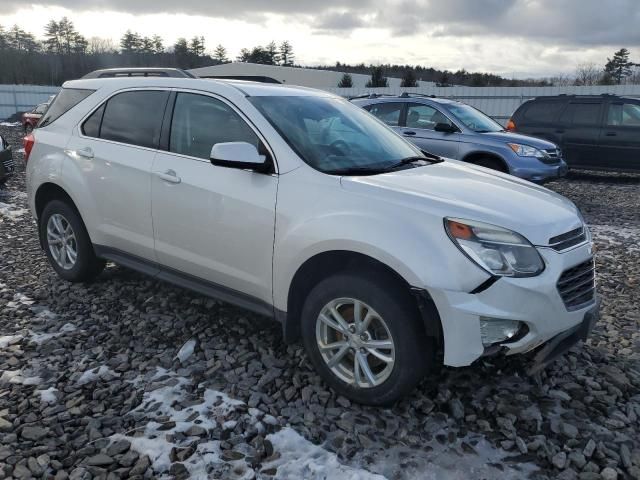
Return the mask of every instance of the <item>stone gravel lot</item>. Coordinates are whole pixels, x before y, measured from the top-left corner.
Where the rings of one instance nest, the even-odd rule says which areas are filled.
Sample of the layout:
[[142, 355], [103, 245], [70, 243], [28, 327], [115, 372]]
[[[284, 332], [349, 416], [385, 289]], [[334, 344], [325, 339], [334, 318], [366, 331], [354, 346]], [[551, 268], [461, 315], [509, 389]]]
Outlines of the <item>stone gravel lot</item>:
[[[578, 203], [592, 229], [596, 244], [599, 291], [603, 300], [602, 317], [587, 344], [579, 344], [534, 380], [523, 374], [528, 358], [485, 360], [465, 369], [444, 369], [426, 380], [415, 393], [389, 410], [358, 406], [328, 390], [311, 368], [301, 347], [283, 345], [279, 325], [241, 310], [111, 265], [94, 284], [73, 285], [60, 280], [49, 267], [38, 245], [35, 225], [27, 209], [23, 168], [0, 193], [0, 478], [177, 478], [452, 479], [511, 478], [590, 479], [640, 478], [640, 176], [574, 173], [569, 179], [547, 185]], [[21, 167], [20, 128], [0, 127], [0, 132], [14, 144], [16, 160]]]

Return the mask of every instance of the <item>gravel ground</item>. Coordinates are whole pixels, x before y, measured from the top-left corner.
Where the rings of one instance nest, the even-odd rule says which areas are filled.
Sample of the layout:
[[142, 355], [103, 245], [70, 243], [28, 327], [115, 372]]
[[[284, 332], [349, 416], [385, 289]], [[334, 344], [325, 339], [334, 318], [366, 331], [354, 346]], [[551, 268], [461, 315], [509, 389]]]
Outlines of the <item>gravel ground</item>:
[[[528, 358], [487, 360], [463, 369], [443, 369], [391, 410], [357, 406], [329, 391], [312, 369], [301, 347], [282, 345], [280, 326], [247, 312], [111, 265], [93, 285], [71, 285], [59, 279], [49, 267], [38, 245], [34, 221], [26, 210], [24, 172], [19, 172], [0, 195], [0, 478], [183, 478], [446, 479], [514, 478], [555, 479], [640, 479], [640, 214], [640, 176], [578, 174], [548, 186], [577, 202], [592, 228], [596, 243], [599, 289], [603, 299], [602, 319], [586, 344], [579, 344], [534, 380], [522, 374]], [[20, 129], [0, 126], [0, 131], [19, 149]]]

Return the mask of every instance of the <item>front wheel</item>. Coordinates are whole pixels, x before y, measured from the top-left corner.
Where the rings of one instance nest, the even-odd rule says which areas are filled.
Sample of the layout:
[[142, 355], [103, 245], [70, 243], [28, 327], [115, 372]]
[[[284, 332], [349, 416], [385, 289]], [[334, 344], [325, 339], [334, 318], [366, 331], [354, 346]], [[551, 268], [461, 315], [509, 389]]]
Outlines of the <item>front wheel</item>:
[[58, 275], [64, 279], [73, 282], [84, 282], [93, 280], [104, 268], [105, 262], [97, 258], [88, 234], [80, 216], [76, 209], [65, 202], [60, 200], [53, 200], [46, 205], [39, 220], [39, 228], [42, 244], [51, 265]]
[[305, 348], [314, 366], [326, 382], [337, 392], [358, 403], [373, 405], [390, 405], [411, 391], [423, 377], [435, 360], [434, 348], [421, 327], [413, 298], [392, 281], [374, 280], [357, 275], [339, 274], [321, 281], [310, 293], [304, 305], [302, 315], [302, 332]]

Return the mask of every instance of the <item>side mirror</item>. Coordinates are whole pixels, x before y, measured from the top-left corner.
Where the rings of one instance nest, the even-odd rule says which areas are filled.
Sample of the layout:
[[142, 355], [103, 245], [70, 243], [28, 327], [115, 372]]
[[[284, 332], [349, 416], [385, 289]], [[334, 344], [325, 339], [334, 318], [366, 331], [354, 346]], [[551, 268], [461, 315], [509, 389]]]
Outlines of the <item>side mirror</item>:
[[434, 126], [434, 130], [438, 132], [447, 133], [454, 133], [458, 131], [457, 127], [451, 124], [447, 123], [438, 123]]
[[210, 158], [212, 164], [231, 168], [260, 170], [264, 170], [266, 162], [265, 157], [260, 155], [256, 147], [250, 143], [244, 142], [227, 142], [215, 144], [212, 148]]

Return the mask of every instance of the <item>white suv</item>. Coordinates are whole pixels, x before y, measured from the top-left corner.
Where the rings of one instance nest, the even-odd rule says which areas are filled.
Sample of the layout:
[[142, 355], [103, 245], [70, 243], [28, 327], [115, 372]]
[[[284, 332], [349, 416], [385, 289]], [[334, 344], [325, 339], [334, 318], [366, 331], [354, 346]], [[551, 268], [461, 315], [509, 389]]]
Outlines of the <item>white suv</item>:
[[53, 268], [64, 279], [77, 282], [93, 280], [108, 260], [280, 320], [287, 343], [301, 339], [313, 365], [332, 388], [357, 402], [387, 405], [413, 389], [428, 369], [437, 365], [466, 366], [485, 355], [523, 353], [542, 345], [533, 369], [540, 368], [588, 333], [598, 314], [591, 237], [578, 210], [570, 201], [541, 187], [491, 170], [426, 155], [365, 111], [332, 94], [308, 89], [242, 82], [175, 78], [110, 78], [67, 82], [32, 135], [25, 138], [29, 205], [38, 222], [41, 243]]

